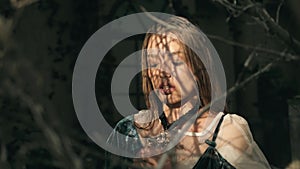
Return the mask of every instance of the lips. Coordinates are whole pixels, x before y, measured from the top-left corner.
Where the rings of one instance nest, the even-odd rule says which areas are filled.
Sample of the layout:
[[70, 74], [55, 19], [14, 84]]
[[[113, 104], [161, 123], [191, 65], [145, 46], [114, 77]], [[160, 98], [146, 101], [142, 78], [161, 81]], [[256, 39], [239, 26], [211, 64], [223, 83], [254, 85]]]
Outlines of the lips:
[[169, 84], [162, 84], [159, 86], [160, 90], [163, 94], [168, 95], [172, 93], [173, 90], [174, 92], [175, 86], [172, 85], [168, 83]]

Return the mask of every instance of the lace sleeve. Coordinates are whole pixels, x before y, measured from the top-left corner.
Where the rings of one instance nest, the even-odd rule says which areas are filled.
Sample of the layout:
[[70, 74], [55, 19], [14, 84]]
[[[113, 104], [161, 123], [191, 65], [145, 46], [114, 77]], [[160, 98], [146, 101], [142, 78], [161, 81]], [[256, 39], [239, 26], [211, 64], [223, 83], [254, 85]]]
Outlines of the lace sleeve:
[[221, 155], [228, 161], [237, 168], [248, 169], [258, 168], [263, 169], [271, 169], [265, 157], [256, 143], [253, 138], [247, 122], [244, 118], [234, 114], [229, 114], [224, 117], [224, 121], [221, 126], [220, 132], [218, 136], [216, 141], [218, 146], [217, 148]]

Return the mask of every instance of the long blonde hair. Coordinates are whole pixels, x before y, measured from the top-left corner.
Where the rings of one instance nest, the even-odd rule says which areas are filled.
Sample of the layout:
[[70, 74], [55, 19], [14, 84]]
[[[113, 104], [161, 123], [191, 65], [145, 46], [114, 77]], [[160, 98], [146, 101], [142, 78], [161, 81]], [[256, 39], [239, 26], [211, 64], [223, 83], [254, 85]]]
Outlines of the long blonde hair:
[[[172, 17], [165, 21], [166, 25], [158, 24], [152, 27], [145, 36], [142, 48], [144, 51], [142, 55], [142, 86], [146, 104], [149, 109], [151, 105], [155, 104], [157, 107], [161, 107], [161, 103], [158, 98], [155, 97], [150, 99], [150, 94], [153, 89], [150, 79], [147, 72], [147, 51], [144, 49], [147, 49], [149, 44], [150, 38], [153, 36], [158, 36], [162, 37], [169, 33], [173, 34], [178, 40], [181, 44], [183, 48], [183, 52], [187, 59], [187, 64], [194, 76], [196, 81], [202, 106], [198, 108], [200, 108], [210, 103], [212, 96], [212, 88], [216, 92], [220, 91], [217, 84], [211, 85], [211, 80], [208, 74], [207, 69], [213, 69], [211, 54], [210, 48], [206, 46], [207, 37], [202, 33], [203, 37], [195, 36], [188, 32], [201, 32], [198, 28], [191, 23], [187, 19], [180, 17]], [[195, 46], [203, 55], [204, 60], [199, 58], [195, 52], [185, 44], [191, 44]], [[225, 110], [227, 108], [221, 108], [220, 112]], [[209, 65], [209, 67], [205, 67], [204, 65]], [[150, 32], [158, 32], [154, 34]], [[179, 31], [181, 30], [188, 30], [186, 31]], [[178, 29], [174, 29], [175, 26]]]

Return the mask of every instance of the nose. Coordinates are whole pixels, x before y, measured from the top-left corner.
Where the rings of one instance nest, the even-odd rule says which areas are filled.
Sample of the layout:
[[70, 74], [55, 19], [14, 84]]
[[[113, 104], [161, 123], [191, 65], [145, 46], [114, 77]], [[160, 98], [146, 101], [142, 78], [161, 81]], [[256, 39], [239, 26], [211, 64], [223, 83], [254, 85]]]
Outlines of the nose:
[[161, 63], [161, 68], [159, 74], [161, 78], [170, 78], [172, 74], [173, 75], [175, 75], [171, 72], [174, 72], [174, 66], [172, 62], [170, 61], [163, 61], [162, 65]]
[[170, 78], [171, 76], [172, 75], [168, 72], [164, 70], [160, 70], [159, 74], [161, 78]]

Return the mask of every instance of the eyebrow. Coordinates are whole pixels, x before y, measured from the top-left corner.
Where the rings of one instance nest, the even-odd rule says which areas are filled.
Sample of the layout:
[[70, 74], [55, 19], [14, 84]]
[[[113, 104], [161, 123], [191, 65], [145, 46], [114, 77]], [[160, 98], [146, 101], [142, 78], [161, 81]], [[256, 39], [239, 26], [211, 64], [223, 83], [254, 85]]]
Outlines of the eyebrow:
[[147, 57], [154, 58], [158, 56], [158, 54], [154, 54], [150, 53], [152, 54], [147, 54]]
[[[178, 51], [174, 52], [170, 53], [172, 52], [161, 52], [159, 53], [168, 54], [172, 54], [172, 55], [184, 53], [183, 51]], [[147, 53], [147, 57], [155, 57], [159, 55], [160, 54]]]

